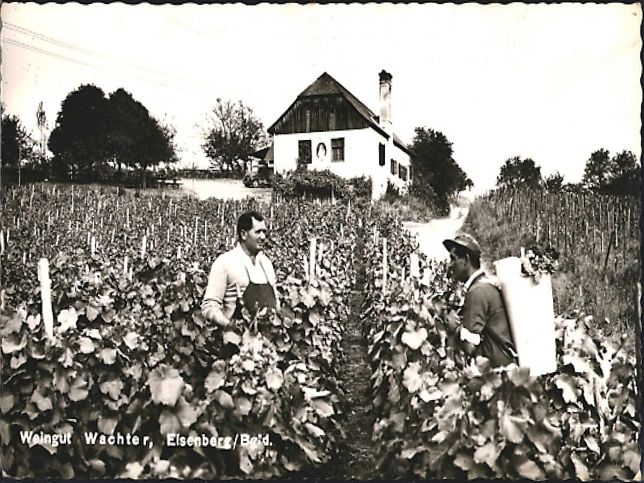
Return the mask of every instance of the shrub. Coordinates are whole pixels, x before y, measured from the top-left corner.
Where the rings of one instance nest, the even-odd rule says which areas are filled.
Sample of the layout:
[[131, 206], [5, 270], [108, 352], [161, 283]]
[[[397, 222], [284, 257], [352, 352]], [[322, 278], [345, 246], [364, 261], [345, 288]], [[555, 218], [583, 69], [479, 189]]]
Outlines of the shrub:
[[337, 199], [345, 199], [366, 198], [371, 196], [372, 183], [370, 178], [360, 177], [345, 179], [327, 170], [315, 170], [298, 169], [284, 174], [276, 173], [273, 177], [273, 188], [275, 192], [287, 198], [307, 197], [316, 198], [329, 198], [334, 195]]

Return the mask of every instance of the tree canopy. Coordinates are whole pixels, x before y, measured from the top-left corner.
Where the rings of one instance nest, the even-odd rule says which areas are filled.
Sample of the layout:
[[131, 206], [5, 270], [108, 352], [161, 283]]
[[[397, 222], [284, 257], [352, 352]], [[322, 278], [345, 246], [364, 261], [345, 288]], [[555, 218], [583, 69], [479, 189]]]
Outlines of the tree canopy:
[[472, 182], [453, 158], [453, 151], [452, 144], [441, 132], [426, 128], [416, 127], [415, 136], [410, 147], [413, 173], [412, 185], [410, 189], [411, 193], [422, 198], [434, 197], [439, 209], [445, 212], [449, 207], [449, 198], [474, 185]]
[[554, 192], [561, 191], [564, 187], [564, 176], [558, 171], [551, 175], [547, 176], [543, 181], [544, 188], [548, 191]]
[[0, 149], [3, 167], [17, 167], [19, 159], [24, 163], [32, 163], [37, 160], [35, 142], [26, 130], [17, 116], [6, 114], [3, 106], [1, 120], [1, 145]]
[[518, 156], [507, 159], [501, 167], [497, 180], [497, 187], [502, 188], [536, 188], [540, 187], [542, 182], [541, 169], [531, 158], [527, 158], [523, 159]]
[[109, 158], [109, 135], [110, 127], [109, 104], [102, 89], [92, 85], [83, 85], [71, 92], [63, 101], [49, 140], [49, 147], [54, 156], [53, 163], [55, 175], [65, 178], [69, 170], [77, 170], [83, 176], [89, 177], [104, 166]]
[[640, 191], [641, 173], [641, 167], [633, 153], [625, 150], [611, 157], [609, 151], [605, 149], [600, 149], [592, 153], [586, 163], [582, 184], [587, 188], [602, 193], [620, 195], [638, 195]]
[[114, 165], [120, 173], [122, 165], [141, 171], [144, 177], [147, 168], [163, 162], [171, 163], [176, 161], [174, 142], [174, 132], [170, 127], [164, 126], [150, 114], [146, 108], [124, 89], [118, 89], [107, 97], [101, 89], [92, 85], [82, 85], [67, 96], [63, 102], [54, 127], [49, 140], [49, 147], [54, 155], [54, 170], [58, 177], [66, 178], [70, 171], [77, 171], [82, 178], [104, 177]]
[[240, 100], [236, 103], [218, 98], [206, 119], [206, 127], [204, 131], [202, 148], [211, 162], [211, 168], [217, 170], [246, 171], [248, 158], [255, 152], [267, 144], [267, 137], [262, 123], [254, 114], [251, 108], [244, 105]]

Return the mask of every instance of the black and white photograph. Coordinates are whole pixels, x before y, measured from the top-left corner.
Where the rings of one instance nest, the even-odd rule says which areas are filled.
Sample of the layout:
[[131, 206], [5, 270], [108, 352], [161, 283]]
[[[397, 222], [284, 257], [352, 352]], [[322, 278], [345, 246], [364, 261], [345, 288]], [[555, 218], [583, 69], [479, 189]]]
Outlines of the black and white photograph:
[[1, 85], [0, 260], [0, 465], [3, 479], [291, 480], [641, 480], [641, 207], [642, 7], [640, 3], [195, 4], [1, 3]]

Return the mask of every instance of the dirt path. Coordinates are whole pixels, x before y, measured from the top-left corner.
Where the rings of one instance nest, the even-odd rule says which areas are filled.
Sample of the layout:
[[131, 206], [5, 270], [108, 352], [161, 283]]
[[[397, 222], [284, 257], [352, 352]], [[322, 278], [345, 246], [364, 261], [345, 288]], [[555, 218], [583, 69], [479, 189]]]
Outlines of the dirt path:
[[372, 439], [374, 419], [372, 412], [372, 400], [370, 388], [371, 369], [367, 352], [367, 342], [362, 332], [360, 317], [361, 306], [364, 299], [363, 289], [366, 277], [363, 259], [363, 243], [359, 242], [357, 248], [357, 257], [358, 269], [356, 285], [351, 298], [351, 312], [342, 343], [342, 351], [338, 367], [339, 382], [346, 392], [347, 404], [345, 411], [345, 423], [346, 439], [343, 443], [335, 462], [334, 478], [366, 480], [375, 478], [376, 455]]
[[441, 242], [447, 238], [452, 238], [462, 226], [468, 214], [468, 207], [453, 207], [449, 217], [441, 218], [425, 223], [403, 222], [404, 226], [417, 236], [421, 251], [431, 258], [439, 259], [444, 259], [448, 258], [448, 254]]
[[356, 285], [351, 295], [350, 304], [351, 310], [341, 345], [341, 349], [337, 362], [339, 386], [345, 391], [346, 403], [343, 407], [343, 413], [339, 422], [345, 432], [346, 437], [344, 441], [340, 441], [331, 462], [313, 471], [315, 479], [358, 480], [367, 480], [377, 478], [376, 467], [377, 457], [372, 440], [374, 418], [372, 414], [372, 400], [370, 388], [371, 369], [367, 352], [367, 343], [362, 331], [360, 316], [361, 307], [364, 297], [363, 289], [366, 276], [363, 257], [363, 242], [359, 241], [357, 247], [357, 270]]

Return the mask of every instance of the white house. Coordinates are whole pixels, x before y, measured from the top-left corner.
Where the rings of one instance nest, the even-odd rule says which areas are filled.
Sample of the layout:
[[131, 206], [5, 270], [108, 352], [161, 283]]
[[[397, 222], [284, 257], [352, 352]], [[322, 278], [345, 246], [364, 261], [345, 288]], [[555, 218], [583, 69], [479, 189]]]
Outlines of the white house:
[[410, 151], [393, 132], [391, 116], [391, 75], [383, 70], [379, 75], [380, 110], [379, 115], [375, 114], [337, 81], [325, 72], [299, 95], [291, 105], [268, 130], [273, 139], [274, 168], [277, 173], [296, 169], [299, 164], [311, 169], [321, 170], [326, 169], [342, 177], [368, 176], [372, 178], [373, 186], [372, 198], [377, 199], [384, 195], [388, 180], [402, 191], [406, 190], [411, 181]]

